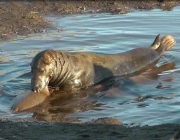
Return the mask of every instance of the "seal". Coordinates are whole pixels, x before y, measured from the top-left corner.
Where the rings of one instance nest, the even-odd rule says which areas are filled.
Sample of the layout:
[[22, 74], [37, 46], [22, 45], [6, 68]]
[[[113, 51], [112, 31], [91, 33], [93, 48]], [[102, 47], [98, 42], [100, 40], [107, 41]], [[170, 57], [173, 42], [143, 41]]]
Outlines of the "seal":
[[[140, 48], [135, 49], [125, 52], [112, 55], [106, 55], [91, 53], [83, 53], [67, 54], [60, 51], [50, 50], [45, 50], [37, 54], [33, 59], [31, 63], [31, 73], [32, 71], [31, 86], [32, 90], [26, 94], [21, 95], [15, 98], [12, 102], [12, 111], [17, 112], [27, 110], [32, 108], [40, 104], [50, 97], [51, 92], [49, 90], [49, 86], [54, 87], [58, 87], [64, 90], [73, 90], [73, 93], [75, 89], [79, 89], [91, 86], [91, 88], [86, 89], [90, 94], [89, 90], [94, 93], [94, 90], [98, 89], [98, 85], [101, 89], [102, 85], [97, 84], [105, 79], [110, 78], [116, 76], [130, 76], [131, 79], [136, 82], [140, 82], [143, 80], [131, 77], [133, 76], [137, 76], [148, 69], [153, 68], [165, 52], [170, 49], [174, 46], [176, 42], [172, 36], [168, 35], [160, 39], [160, 35], [158, 35], [150, 47]], [[169, 69], [169, 65], [158, 68], [155, 72], [163, 71], [165, 69]], [[170, 67], [172, 67], [176, 64], [170, 64]]]
[[63, 90], [72, 90], [84, 88], [88, 87], [100, 82], [104, 79], [114, 76], [124, 76], [135, 73], [140, 71], [145, 70], [156, 64], [163, 55], [165, 51], [171, 49], [176, 43], [173, 37], [169, 35], [165, 36], [161, 40], [160, 35], [157, 35], [154, 41], [151, 46], [147, 47], [143, 47], [130, 50], [126, 52], [114, 54], [107, 54], [107, 55], [91, 53], [81, 52], [83, 53], [67, 54], [61, 51], [48, 49], [41, 52], [36, 55], [33, 59], [30, 65], [31, 65], [32, 78], [31, 79], [31, 88], [33, 92], [39, 92], [48, 87], [48, 86], [53, 87], [58, 87]]

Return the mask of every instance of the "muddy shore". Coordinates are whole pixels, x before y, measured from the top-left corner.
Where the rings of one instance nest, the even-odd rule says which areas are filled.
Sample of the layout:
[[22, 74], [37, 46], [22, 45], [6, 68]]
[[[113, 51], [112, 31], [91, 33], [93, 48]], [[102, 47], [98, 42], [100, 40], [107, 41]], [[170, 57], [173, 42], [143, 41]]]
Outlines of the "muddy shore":
[[180, 4], [180, 0], [174, 0], [170, 1], [168, 0], [134, 1], [128, 0], [124, 0], [114, 1], [116, 0], [108, 1], [95, 0], [89, 1], [84, 1], [86, 0], [80, 1], [71, 0], [51, 1], [47, 0], [41, 1], [26, 0], [22, 1], [16, 1], [5, 2], [1, 1], [0, 4], [0, 41], [5, 41], [13, 38], [19, 35], [26, 35], [32, 33], [37, 33], [45, 31], [47, 28], [53, 26], [43, 18], [43, 15], [52, 13], [55, 14], [59, 14], [64, 15], [71, 14], [100, 13], [104, 13], [121, 14], [125, 14], [132, 11], [137, 10], [150, 10], [156, 8], [164, 10], [172, 10], [176, 6]]
[[5, 120], [7, 121], [1, 121], [0, 124], [0, 139], [5, 140], [16, 140], [31, 139], [46, 140], [44, 139], [53, 140], [82, 140], [86, 139], [91, 140], [175, 140], [173, 137], [176, 135], [179, 128], [179, 125], [174, 124], [166, 124], [154, 126], [148, 127], [150, 126], [138, 127], [140, 126], [132, 127], [126, 127], [121, 125], [109, 124], [84, 124], [62, 123], [51, 123], [37, 122], [15, 121], [9, 121]]
[[[27, 0], [25, 1], [20, 1], [0, 2], [0, 41], [6, 41], [15, 38], [19, 35], [27, 35], [32, 33], [36, 33], [43, 32], [48, 28], [52, 26], [52, 24], [44, 19], [42, 15], [52, 14], [50, 13], [63, 15], [72, 14], [100, 13], [125, 14], [132, 11], [136, 10], [150, 10], [156, 8], [164, 10], [172, 10], [176, 6], [180, 4], [180, 0], [171, 0], [173, 1], [165, 0], [139, 1], [122, 0], [116, 1], [103, 1], [99, 0], [85, 1], [66, 0], [58, 1], [49, 1], [51, 0], [39, 1]], [[180, 138], [180, 133], [178, 133], [180, 126], [179, 124], [165, 124], [153, 126], [134, 127], [130, 127], [124, 126], [118, 121], [112, 118], [107, 121], [103, 120], [102, 119], [83, 124], [63, 123], [54, 123], [42, 122], [26, 120], [19, 120], [5, 119], [1, 118], [0, 121], [0, 139], [10, 140], [9, 139], [15, 140], [24, 139], [50, 139], [48, 140], [57, 139], [73, 140], [88, 139], [119, 140], [174, 140]]]

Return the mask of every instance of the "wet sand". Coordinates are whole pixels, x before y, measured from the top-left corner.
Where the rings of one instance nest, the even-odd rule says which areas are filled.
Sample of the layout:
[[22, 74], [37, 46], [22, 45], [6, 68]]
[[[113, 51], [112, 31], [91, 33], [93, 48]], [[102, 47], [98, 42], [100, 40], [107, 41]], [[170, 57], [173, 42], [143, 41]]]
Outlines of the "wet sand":
[[[0, 41], [6, 41], [10, 39], [14, 38], [18, 35], [26, 35], [31, 33], [35, 33], [44, 32], [47, 28], [53, 26], [43, 18], [43, 15], [50, 14], [50, 13], [63, 15], [81, 13], [81, 14], [88, 13], [100, 13], [109, 12], [113, 14], [126, 14], [127, 12], [131, 12], [135, 10], [150, 10], [156, 8], [167, 10], [172, 10], [174, 6], [179, 5], [180, 1], [176, 0], [171, 1], [165, 0], [141, 1], [130, 1], [125, 0], [119, 1], [98, 1], [95, 0], [91, 1], [55, 1], [51, 2], [47, 1], [23, 1], [15, 2], [16, 1], [9, 2], [0, 2]], [[176, 139], [180, 138], [180, 134], [178, 134], [179, 126], [178, 124], [164, 124], [155, 126], [131, 127], [123, 126], [120, 122], [113, 118], [94, 120], [91, 122], [82, 124], [66, 123], [54, 123], [42, 122], [26, 120], [21, 120], [3, 119], [3, 117], [0, 121], [0, 139], [50, 139], [65, 139], [69, 140], [70, 139], [92, 139], [115, 140], [169, 140], [169, 139], [173, 140], [176, 135]]]
[[167, 124], [155, 126], [147, 127], [149, 126], [139, 127], [126, 127], [121, 125], [101, 124], [84, 124], [62, 123], [51, 123], [37, 122], [15, 121], [9, 121], [5, 120], [7, 121], [1, 121], [0, 124], [0, 139], [11, 140], [32, 139], [46, 140], [44, 139], [53, 140], [57, 140], [55, 139], [64, 140], [82, 140], [86, 139], [91, 140], [101, 140], [99, 139], [106, 140], [171, 140], [169, 139], [174, 140], [173, 136], [174, 137], [178, 131], [179, 125], [174, 124]]

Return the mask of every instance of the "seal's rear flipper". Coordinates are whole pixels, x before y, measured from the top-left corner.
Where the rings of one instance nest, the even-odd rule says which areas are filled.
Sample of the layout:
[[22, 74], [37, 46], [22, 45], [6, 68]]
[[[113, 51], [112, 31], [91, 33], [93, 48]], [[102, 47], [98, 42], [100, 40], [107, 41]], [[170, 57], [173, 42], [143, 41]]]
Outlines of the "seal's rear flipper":
[[161, 34], [157, 35], [154, 41], [150, 47], [152, 47], [150, 48], [160, 53], [164, 53], [162, 52], [167, 51], [171, 49], [176, 43], [176, 42], [172, 36], [171, 35], [167, 35], [165, 36], [161, 39], [160, 40], [160, 35]]
[[170, 35], [168, 35], [164, 36], [161, 40], [160, 48], [161, 47], [163, 47], [165, 51], [167, 51], [171, 49], [176, 43], [175, 39]]
[[150, 47], [154, 50], [155, 50], [159, 47], [161, 42], [160, 38], [160, 34], [158, 34], [155, 39], [151, 46]]

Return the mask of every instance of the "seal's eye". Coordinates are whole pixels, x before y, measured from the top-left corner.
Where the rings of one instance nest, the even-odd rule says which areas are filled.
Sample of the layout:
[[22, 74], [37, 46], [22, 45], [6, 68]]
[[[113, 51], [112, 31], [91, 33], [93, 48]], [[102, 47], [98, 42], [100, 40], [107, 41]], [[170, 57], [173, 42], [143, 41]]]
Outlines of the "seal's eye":
[[39, 72], [43, 73], [44, 72], [44, 68], [40, 68], [39, 71]]

